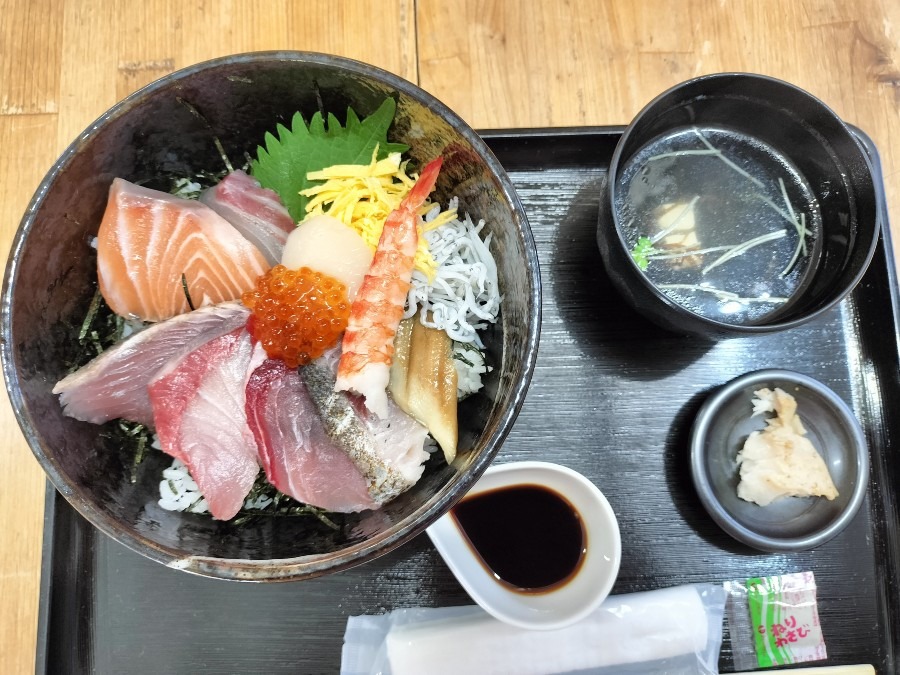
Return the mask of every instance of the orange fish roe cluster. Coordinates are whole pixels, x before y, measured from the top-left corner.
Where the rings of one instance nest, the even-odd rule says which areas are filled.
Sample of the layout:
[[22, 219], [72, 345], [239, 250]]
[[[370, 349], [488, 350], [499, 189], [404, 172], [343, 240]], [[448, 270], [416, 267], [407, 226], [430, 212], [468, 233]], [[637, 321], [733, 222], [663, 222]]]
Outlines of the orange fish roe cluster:
[[291, 369], [306, 364], [322, 355], [325, 351], [335, 345], [347, 326], [350, 308], [345, 285], [336, 279], [306, 267], [291, 271], [282, 265], [277, 265], [256, 280], [256, 288], [243, 294], [241, 300], [253, 313], [247, 326], [253, 337], [261, 343], [269, 357], [282, 359]]

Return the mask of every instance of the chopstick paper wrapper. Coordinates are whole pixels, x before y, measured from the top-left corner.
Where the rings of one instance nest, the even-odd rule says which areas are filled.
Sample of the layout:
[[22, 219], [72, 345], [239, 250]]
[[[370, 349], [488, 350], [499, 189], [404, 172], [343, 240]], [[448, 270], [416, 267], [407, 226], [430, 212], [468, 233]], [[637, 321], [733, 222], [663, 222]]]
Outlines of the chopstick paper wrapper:
[[653, 672], [716, 674], [722, 635], [722, 623], [726, 594], [721, 586], [699, 584], [611, 597], [587, 618], [567, 628], [550, 631], [530, 631], [499, 622], [477, 606], [433, 609], [398, 609], [386, 615], [350, 617], [345, 634], [341, 673], [345, 675], [472, 675], [494, 673], [525, 675], [571, 673], [588, 670], [592, 673], [624, 675]]

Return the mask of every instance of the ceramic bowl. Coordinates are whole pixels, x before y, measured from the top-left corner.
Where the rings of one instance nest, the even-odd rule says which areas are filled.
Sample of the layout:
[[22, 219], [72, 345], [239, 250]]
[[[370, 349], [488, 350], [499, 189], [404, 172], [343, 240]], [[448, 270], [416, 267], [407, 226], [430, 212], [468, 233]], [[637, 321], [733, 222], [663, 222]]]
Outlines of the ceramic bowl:
[[[602, 190], [597, 243], [614, 286], [635, 309], [667, 330], [713, 339], [769, 332], [801, 325], [831, 308], [856, 286], [867, 269], [878, 240], [881, 224], [871, 165], [864, 147], [850, 128], [819, 99], [793, 85], [768, 77], [740, 72], [706, 75], [677, 85], [651, 101], [626, 128], [614, 152]], [[679, 188], [696, 196], [696, 250], [722, 243], [736, 244], [784, 226], [786, 238], [741, 254], [759, 261], [751, 274], [726, 275], [714, 286], [700, 271], [715, 262], [721, 251], [712, 250], [682, 265], [698, 270], [664, 275], [670, 288], [664, 290], [632, 254], [634, 228], [649, 235], [658, 222], [637, 222], [624, 211], [627, 202], [648, 195], [664, 194], [666, 182], [675, 180], [671, 163], [676, 152], [656, 156], [639, 167], [641, 173], [625, 185], [629, 165], [647, 146], [662, 139], [681, 138], [674, 147], [697, 146], [688, 153], [710, 153], [695, 135], [699, 127], [717, 130], [724, 148], [731, 138], [742, 137], [752, 150], [778, 164], [772, 175], [750, 176], [746, 171], [740, 187], [721, 194], [696, 177], [701, 169], [691, 166], [693, 184]], [[775, 172], [805, 185], [811, 202], [810, 221], [819, 220], [807, 242], [806, 264], [796, 274], [787, 296], [771, 304], [759, 301], [768, 293], [760, 278], [781, 290], [784, 263], [771, 256], [776, 243], [790, 255], [798, 235], [777, 213], [778, 208], [788, 217], [775, 181]], [[714, 157], [693, 157], [690, 161], [711, 162], [703, 172], [706, 181], [741, 170]], [[734, 222], [732, 213], [759, 202], [751, 222]], [[700, 314], [692, 304], [709, 299], [715, 290], [716, 312]], [[649, 266], [672, 265], [666, 259], [649, 260]], [[758, 197], [770, 193], [771, 212]], [[722, 265], [716, 274], [730, 269]], [[706, 283], [712, 290], [699, 290]]]
[[[178, 569], [226, 579], [265, 580], [301, 579], [336, 571], [380, 556], [421, 532], [471, 487], [489, 464], [512, 425], [527, 390], [536, 356], [540, 322], [540, 281], [536, 251], [523, 209], [503, 168], [476, 133], [442, 103], [409, 82], [377, 68], [343, 58], [300, 52], [270, 52], [231, 56], [192, 66], [160, 79], [117, 104], [87, 128], [63, 154], [38, 187], [13, 242], [3, 286], [0, 332], [4, 373], [12, 405], [31, 448], [57, 489], [78, 511], [105, 534], [152, 559]], [[445, 163], [434, 195], [443, 202], [456, 194], [461, 211], [486, 220], [498, 266], [503, 305], [501, 321], [484, 335], [491, 370], [484, 391], [460, 404], [460, 455], [450, 467], [434, 456], [417, 486], [380, 510], [337, 517], [338, 531], [322, 526], [313, 518], [259, 518], [246, 525], [215, 521], [206, 516], [165, 511], [157, 505], [161, 472], [171, 459], [156, 452], [141, 463], [134, 483], [129, 479], [133, 462], [103, 428], [64, 417], [51, 389], [64, 374], [77, 346], [77, 332], [96, 288], [96, 256], [88, 241], [96, 232], [114, 176], [168, 190], [170, 177], [224, 168], [213, 138], [218, 138], [227, 154], [236, 160], [256, 151], [265, 134], [300, 110], [306, 120], [321, 107], [343, 119], [349, 105], [361, 116], [368, 115], [388, 96], [395, 98], [398, 110], [389, 136], [410, 146], [410, 156], [421, 163], [440, 155]]]
[[[836, 536], [852, 521], [864, 500], [868, 482], [869, 466], [868, 453], [863, 431], [848, 405], [827, 386], [808, 376], [788, 370], [771, 369], [748, 373], [733, 380], [712, 394], [702, 406], [692, 429], [691, 450], [691, 468], [693, 480], [702, 503], [713, 519], [730, 535], [749, 546], [766, 551], [795, 551], [815, 548]], [[839, 494], [831, 501], [821, 497], [798, 498], [787, 497], [762, 506], [737, 498], [737, 486], [740, 480], [736, 457], [750, 433], [764, 429], [766, 415], [751, 416], [754, 391], [764, 387], [781, 389], [795, 397], [799, 416], [809, 439], [823, 458]]]
[[548, 591], [535, 593], [521, 593], [500, 582], [476, 553], [452, 512], [439, 520], [426, 531], [455, 577], [476, 603], [497, 619], [522, 628], [546, 630], [559, 629], [579, 621], [597, 608], [610, 593], [617, 576], [621, 560], [621, 540], [617, 519], [608, 501], [599, 489], [585, 477], [571, 469], [553, 463], [527, 461], [491, 466], [467, 496], [472, 497], [489, 491], [520, 485], [535, 485], [550, 489], [565, 498], [580, 515], [586, 542], [582, 562], [572, 578]]

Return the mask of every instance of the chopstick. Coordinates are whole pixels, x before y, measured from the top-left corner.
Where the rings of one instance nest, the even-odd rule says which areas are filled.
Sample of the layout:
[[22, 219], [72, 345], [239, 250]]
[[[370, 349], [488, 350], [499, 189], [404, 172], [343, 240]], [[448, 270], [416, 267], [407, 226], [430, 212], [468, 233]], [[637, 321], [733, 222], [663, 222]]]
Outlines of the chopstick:
[[[808, 667], [792, 669], [765, 670], [766, 673], [802, 673], [805, 675], [876, 675], [876, 671], [872, 665], [861, 665], [832, 666], [820, 667]], [[736, 673], [733, 675], [752, 675], [748, 670], [741, 673]]]

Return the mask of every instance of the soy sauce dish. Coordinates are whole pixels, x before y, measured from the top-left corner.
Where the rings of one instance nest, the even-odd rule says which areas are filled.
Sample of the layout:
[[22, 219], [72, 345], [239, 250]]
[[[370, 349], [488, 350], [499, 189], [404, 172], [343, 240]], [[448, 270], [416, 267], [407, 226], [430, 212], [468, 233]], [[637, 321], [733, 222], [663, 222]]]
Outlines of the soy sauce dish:
[[881, 227], [869, 158], [853, 131], [821, 101], [793, 85], [768, 77], [739, 73], [724, 73], [701, 77], [675, 86], [649, 103], [625, 130], [613, 156], [603, 190], [597, 234], [598, 245], [614, 285], [638, 311], [665, 328], [706, 338], [717, 338], [781, 330], [802, 324], [829, 309], [855, 287], [870, 263]]
[[566, 467], [550, 463], [529, 461], [492, 466], [463, 500], [426, 531], [448, 566], [469, 595], [485, 610], [497, 619], [522, 628], [550, 630], [562, 628], [580, 620], [597, 608], [609, 594], [617, 576], [621, 558], [621, 538], [615, 514], [601, 491], [582, 475]]

